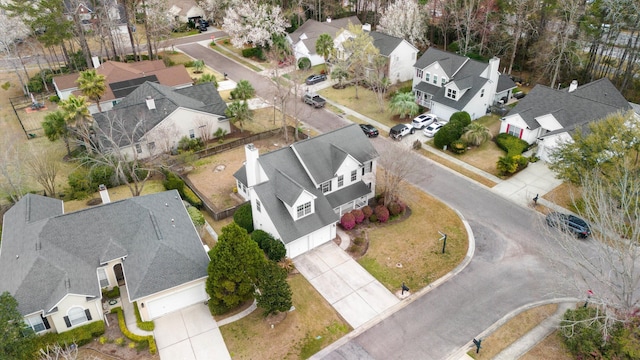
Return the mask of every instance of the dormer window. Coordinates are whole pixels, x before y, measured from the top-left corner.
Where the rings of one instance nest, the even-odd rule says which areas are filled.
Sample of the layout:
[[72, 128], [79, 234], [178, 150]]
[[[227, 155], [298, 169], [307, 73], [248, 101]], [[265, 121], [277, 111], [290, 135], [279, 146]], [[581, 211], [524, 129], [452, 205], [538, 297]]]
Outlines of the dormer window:
[[321, 184], [321, 191], [324, 193], [330, 192], [332, 189], [331, 184], [331, 180], [330, 180], [326, 182]]
[[297, 217], [300, 218], [301, 218], [311, 213], [311, 202], [307, 202], [297, 207]]
[[434, 74], [433, 79], [433, 84], [436, 85], [438, 84], [438, 78], [437, 74]]
[[343, 186], [344, 182], [344, 177], [345, 176], [342, 175], [338, 176], [338, 186], [339, 188]]
[[457, 97], [457, 91], [455, 89], [449, 88], [447, 90], [447, 97], [455, 100]]

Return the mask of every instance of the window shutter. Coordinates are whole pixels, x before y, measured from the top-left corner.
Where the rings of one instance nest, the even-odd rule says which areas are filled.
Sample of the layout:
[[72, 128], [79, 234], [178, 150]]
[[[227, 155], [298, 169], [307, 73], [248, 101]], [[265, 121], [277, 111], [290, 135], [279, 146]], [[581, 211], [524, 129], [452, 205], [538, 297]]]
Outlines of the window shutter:
[[43, 321], [43, 323], [45, 327], [45, 329], [49, 329], [51, 328], [48, 320], [45, 316], [44, 318], [41, 314], [41, 317]]
[[91, 321], [92, 319], [91, 314], [89, 309], [85, 309], [85, 313], [88, 321]]
[[71, 324], [68, 316], [64, 316], [64, 320], [66, 325], [68, 328], [71, 327]]

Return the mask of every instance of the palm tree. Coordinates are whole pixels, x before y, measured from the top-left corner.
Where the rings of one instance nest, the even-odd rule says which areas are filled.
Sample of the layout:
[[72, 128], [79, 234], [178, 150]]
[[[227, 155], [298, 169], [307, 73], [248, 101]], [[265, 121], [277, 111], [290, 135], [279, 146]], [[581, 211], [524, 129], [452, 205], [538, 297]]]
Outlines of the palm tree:
[[196, 84], [201, 84], [209, 82], [213, 83], [216, 88], [218, 88], [219, 85], [215, 76], [216, 75], [210, 74], [204, 74], [200, 76], [200, 77], [196, 82]]
[[234, 99], [246, 100], [252, 98], [255, 94], [255, 90], [252, 86], [248, 80], [240, 80], [237, 84], [236, 88], [231, 92], [233, 100]]
[[64, 140], [66, 147], [68, 156], [72, 155], [71, 154], [68, 136], [69, 134], [67, 125], [64, 114], [59, 110], [52, 113], [46, 115], [42, 124], [46, 137], [51, 141], [55, 141], [61, 138]]
[[79, 88], [85, 96], [94, 101], [95, 101], [99, 112], [101, 112], [100, 101], [106, 90], [106, 83], [105, 76], [97, 73], [95, 69], [90, 69], [80, 73], [80, 76], [77, 81]]
[[63, 115], [68, 125], [74, 127], [81, 135], [86, 146], [90, 144], [87, 124], [91, 117], [90, 113], [88, 109], [87, 98], [83, 96], [76, 97], [73, 93], [67, 100], [60, 101], [59, 106], [62, 110]]
[[477, 122], [473, 122], [467, 126], [463, 135], [462, 138], [466, 142], [475, 146], [478, 146], [491, 139], [492, 135], [489, 129], [483, 125]]
[[252, 120], [253, 116], [253, 112], [249, 109], [248, 104], [246, 100], [241, 102], [239, 101], [235, 101], [230, 104], [225, 111], [226, 116], [233, 119], [231, 120], [234, 126], [237, 122], [240, 126], [241, 133], [243, 130], [243, 126], [244, 122]]
[[323, 32], [318, 38], [315, 45], [317, 54], [322, 55], [325, 61], [325, 68], [328, 72], [328, 67], [327, 62], [328, 58], [333, 54], [334, 50], [334, 43], [332, 37], [328, 34]]
[[407, 115], [412, 116], [417, 115], [419, 111], [419, 107], [415, 101], [414, 95], [410, 92], [399, 92], [392, 98], [389, 107], [391, 111], [399, 115], [400, 115], [400, 119], [404, 119]]

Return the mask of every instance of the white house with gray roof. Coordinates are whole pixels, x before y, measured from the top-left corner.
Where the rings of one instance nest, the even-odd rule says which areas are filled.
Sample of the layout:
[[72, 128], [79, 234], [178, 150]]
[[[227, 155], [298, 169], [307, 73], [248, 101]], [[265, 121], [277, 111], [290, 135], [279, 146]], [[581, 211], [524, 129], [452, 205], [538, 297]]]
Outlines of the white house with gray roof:
[[345, 18], [332, 20], [328, 17], [326, 22], [321, 22], [311, 19], [308, 20], [292, 33], [287, 35], [288, 40], [292, 46], [294, 55], [297, 61], [303, 58], [309, 58], [312, 66], [323, 64], [325, 61], [322, 55], [316, 54], [316, 43], [319, 36], [324, 33], [328, 34], [335, 40], [342, 30], [347, 29], [349, 24], [362, 25], [357, 16], [352, 16]]
[[385, 67], [386, 74], [385, 75], [389, 80], [393, 84], [410, 80], [413, 78], [414, 70], [414, 65], [417, 59], [418, 50], [414, 45], [403, 39], [375, 31], [368, 32], [373, 40], [373, 45], [378, 49], [380, 54], [387, 59], [387, 63]]
[[485, 63], [462, 56], [440, 50], [431, 46], [414, 65], [415, 71], [412, 85], [418, 104], [427, 108], [441, 119], [449, 119], [452, 114], [459, 111], [466, 111], [474, 120], [486, 114], [488, 108], [502, 100], [506, 103], [511, 97], [513, 91], [516, 87], [515, 83], [507, 76], [499, 73], [500, 58], [495, 57]]
[[[149, 320], [207, 299], [205, 287], [209, 257], [177, 191], [173, 190], [150, 195], [135, 197], [65, 214], [62, 201], [28, 193], [4, 214], [4, 225], [0, 247], [0, 292], [8, 291], [18, 302], [18, 309], [25, 318], [25, 322], [37, 333], [52, 332], [60, 333], [91, 322], [104, 320], [101, 289], [110, 289], [116, 286], [125, 286], [128, 294], [122, 301], [137, 301], [142, 319]], [[103, 189], [103, 199], [108, 199]]]
[[[111, 139], [116, 137], [121, 150], [127, 153], [132, 158], [143, 159], [167, 152], [174, 148], [182, 137], [195, 138], [212, 138], [217, 129], [222, 129], [228, 134], [231, 129], [229, 121], [225, 114], [227, 106], [212, 83], [204, 83], [185, 88], [177, 89], [151, 82], [145, 82], [116, 105], [111, 110], [93, 115], [95, 125], [100, 140], [100, 134], [110, 134]], [[104, 146], [108, 146], [103, 137], [100, 143]]]
[[375, 177], [378, 154], [358, 125], [354, 124], [313, 138], [297, 142], [287, 147], [268, 153], [259, 155], [259, 150], [252, 144], [245, 146], [246, 164], [234, 174], [237, 182], [238, 193], [251, 202], [254, 227], [270, 233], [284, 243], [289, 257], [293, 258], [335, 238], [336, 234], [336, 225], [341, 215], [354, 209], [364, 207], [375, 194]]
[[500, 133], [508, 133], [526, 141], [530, 144], [538, 144], [537, 156], [542, 160], [550, 161], [550, 153], [561, 143], [571, 140], [571, 132], [578, 127], [586, 126], [588, 123], [602, 119], [616, 112], [625, 112], [632, 109], [631, 105], [606, 77], [587, 84], [579, 86], [575, 79], [567, 89], [555, 89], [542, 85], [536, 85], [501, 121]]

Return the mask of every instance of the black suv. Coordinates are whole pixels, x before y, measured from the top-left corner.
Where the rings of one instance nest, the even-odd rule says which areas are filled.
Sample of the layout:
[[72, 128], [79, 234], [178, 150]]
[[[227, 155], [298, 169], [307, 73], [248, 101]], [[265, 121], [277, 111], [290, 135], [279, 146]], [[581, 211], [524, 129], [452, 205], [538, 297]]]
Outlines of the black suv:
[[368, 136], [369, 137], [376, 137], [379, 135], [379, 131], [376, 128], [369, 124], [360, 124], [359, 127], [363, 130], [364, 134]]
[[546, 220], [547, 224], [551, 227], [557, 227], [564, 231], [570, 232], [580, 238], [585, 238], [589, 237], [591, 233], [590, 228], [587, 222], [580, 218], [573, 215], [559, 213], [557, 212], [552, 212], [547, 215]]

